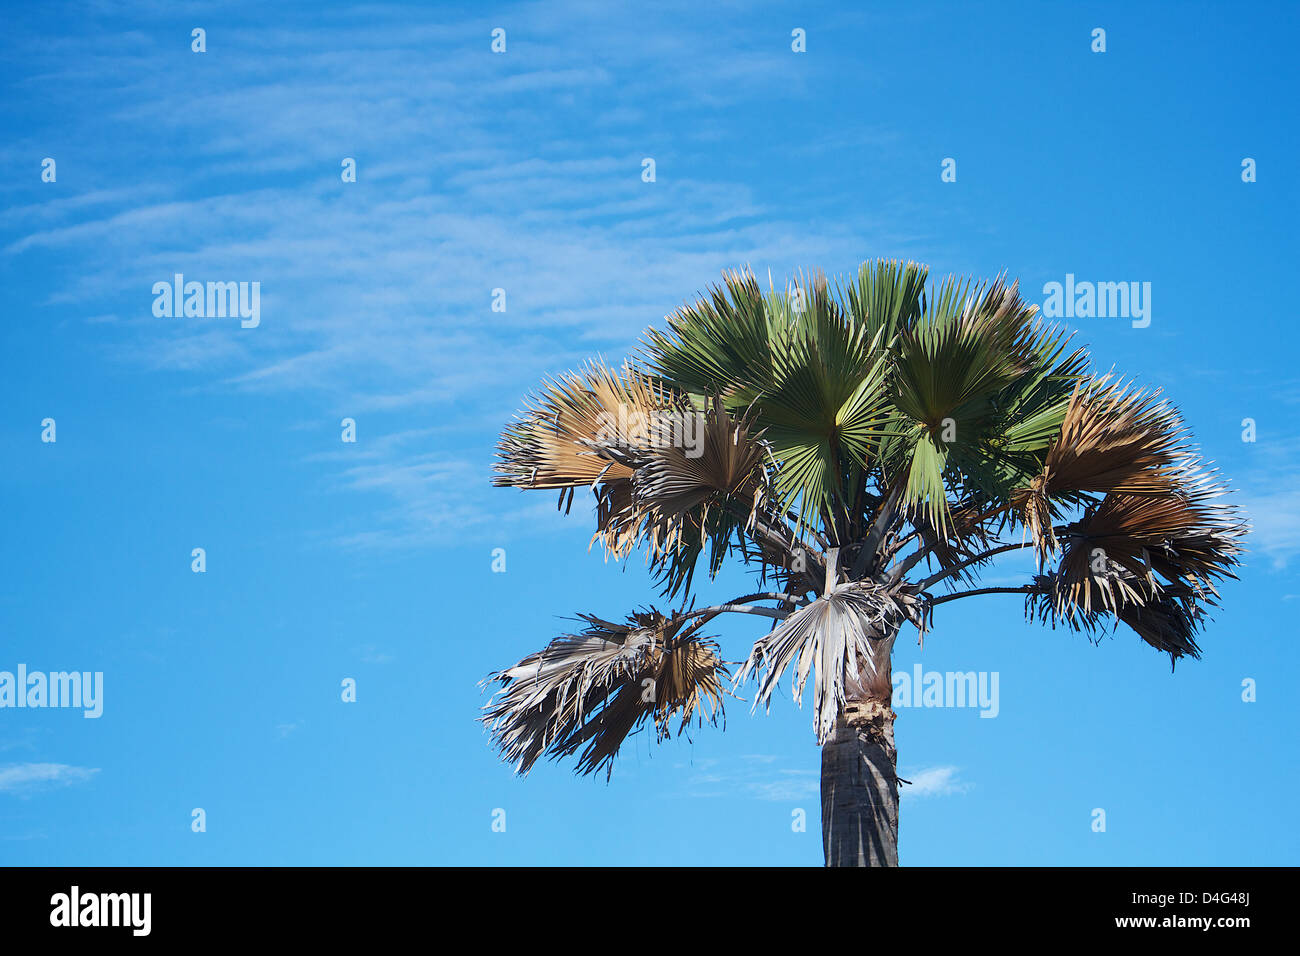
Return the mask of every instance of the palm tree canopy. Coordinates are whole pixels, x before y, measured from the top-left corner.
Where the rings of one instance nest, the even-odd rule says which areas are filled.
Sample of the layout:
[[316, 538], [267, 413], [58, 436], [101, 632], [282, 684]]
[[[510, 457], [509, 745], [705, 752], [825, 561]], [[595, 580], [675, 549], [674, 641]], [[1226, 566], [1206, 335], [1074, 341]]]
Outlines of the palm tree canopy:
[[[930, 284], [925, 266], [884, 260], [863, 264], [854, 281], [833, 285], [817, 274], [765, 292], [751, 272], [727, 273], [722, 284], [649, 331], [641, 352], [614, 370], [599, 361], [545, 384], [500, 438], [496, 485], [559, 490], [563, 507], [584, 487], [595, 494], [595, 543], [617, 560], [642, 547], [664, 594], [678, 609], [631, 616], [627, 627], [584, 616], [592, 626], [491, 677], [502, 686], [483, 717], [503, 754], [526, 772], [541, 754], [563, 757], [585, 745], [578, 771], [608, 770], [622, 740], [648, 720], [666, 737], [668, 715], [682, 714], [681, 725], [721, 710], [725, 665], [699, 630], [721, 613], [742, 612], [775, 619], [774, 630], [755, 644], [735, 679], [761, 675], [757, 703], [764, 703], [789, 669], [797, 698], [812, 672], [816, 734], [825, 741], [851, 690], [871, 667], [873, 642], [890, 641], [907, 621], [925, 631], [937, 604], [997, 590], [1024, 593], [1027, 614], [1092, 635], [1122, 623], [1172, 659], [1200, 655], [1194, 636], [1238, 559], [1244, 526], [1216, 472], [1201, 461], [1175, 408], [1155, 394], [1091, 373], [1085, 349], [1071, 348], [1065, 331], [1045, 325], [1004, 278], [983, 284], [952, 278]], [[695, 610], [694, 573], [704, 556], [710, 578], [730, 554], [752, 567], [765, 591]], [[1033, 547], [1041, 570], [1018, 588], [969, 588], [989, 559], [1020, 547]]]

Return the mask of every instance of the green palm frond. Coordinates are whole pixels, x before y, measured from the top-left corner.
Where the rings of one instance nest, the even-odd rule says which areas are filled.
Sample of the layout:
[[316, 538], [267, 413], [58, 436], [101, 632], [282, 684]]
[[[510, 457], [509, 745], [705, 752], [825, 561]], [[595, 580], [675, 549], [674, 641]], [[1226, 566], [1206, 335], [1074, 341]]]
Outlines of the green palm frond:
[[698, 395], [723, 395], [731, 409], [748, 405], [763, 382], [770, 380], [774, 351], [779, 351], [791, 333], [784, 317], [770, 310], [756, 278], [749, 271], [724, 273], [724, 287], [714, 287], [707, 296], [667, 317], [668, 331], [649, 329], [645, 352], [658, 374], [682, 391]]
[[849, 310], [857, 325], [873, 338], [879, 335], [884, 343], [891, 343], [899, 332], [911, 327], [921, 314], [928, 269], [924, 266], [914, 262], [905, 263], [881, 259], [873, 263], [864, 262], [859, 269], [857, 280], [848, 287], [848, 300]]
[[924, 314], [913, 328], [899, 337], [893, 398], [908, 438], [885, 445], [890, 469], [906, 481], [905, 501], [918, 523], [932, 529], [941, 541], [951, 535], [951, 502], [959, 500], [989, 521], [1011, 507], [1014, 492], [1036, 476], [1066, 414], [1069, 397], [1087, 365], [1083, 349], [1068, 350], [1069, 334], [1036, 320], [1036, 307], [1022, 302], [1016, 286], [1000, 279], [982, 289], [951, 278], [929, 297]]
[[876, 449], [888, 433], [889, 412], [886, 389], [889, 356], [884, 347], [885, 329], [873, 329], [844, 307], [821, 276], [809, 277], [785, 292], [763, 296], [753, 275], [728, 275], [725, 290], [714, 289], [710, 298], [669, 317], [669, 333], [650, 332], [646, 353], [655, 374], [680, 392], [720, 394], [729, 408], [751, 416], [770, 447], [775, 466], [774, 482], [781, 511], [794, 510], [800, 523], [818, 527], [849, 494], [844, 482], [851, 466], [864, 469], [875, 463]]

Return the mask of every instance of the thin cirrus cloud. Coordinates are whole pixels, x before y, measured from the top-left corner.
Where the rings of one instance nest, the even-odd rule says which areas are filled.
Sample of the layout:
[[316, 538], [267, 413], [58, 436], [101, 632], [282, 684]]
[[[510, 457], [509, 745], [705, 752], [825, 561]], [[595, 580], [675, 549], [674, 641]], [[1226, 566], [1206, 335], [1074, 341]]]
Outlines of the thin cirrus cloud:
[[1284, 570], [1289, 561], [1300, 553], [1300, 492], [1294, 482], [1300, 480], [1300, 475], [1292, 475], [1290, 487], [1280, 486], [1270, 489], [1245, 494], [1237, 500], [1251, 522], [1251, 531], [1246, 542], [1248, 549], [1262, 553], [1269, 561], [1274, 571]]
[[[119, 352], [155, 367], [192, 369], [204, 353], [219, 367], [238, 366], [227, 381], [240, 388], [355, 388], [351, 372], [360, 363], [400, 374], [411, 391], [439, 369], [421, 358], [449, 350], [410, 347], [412, 334], [433, 346], [450, 333], [508, 359], [535, 354], [541, 330], [622, 346], [724, 267], [758, 259], [811, 260], [835, 240], [800, 238], [799, 223], [752, 222], [765, 211], [744, 186], [668, 174], [652, 185], [640, 181], [640, 158], [650, 150], [671, 166], [674, 144], [646, 145], [638, 132], [596, 135], [580, 109], [572, 131], [551, 130], [555, 94], [585, 91], [593, 115], [624, 108], [605, 92], [613, 79], [648, 85], [667, 110], [666, 88], [714, 88], [756, 53], [729, 49], [725, 31], [685, 41], [671, 22], [641, 30], [646, 45], [631, 51], [598, 15], [573, 42], [610, 66], [570, 67], [568, 30], [528, 5], [510, 15], [520, 38], [508, 63], [469, 48], [459, 33], [479, 27], [473, 22], [445, 27], [412, 24], [408, 14], [376, 7], [364, 25], [325, 22], [315, 29], [237, 30], [220, 38], [221, 82], [196, 69], [179, 72], [163, 91], [127, 67], [160, 54], [133, 35], [118, 54], [99, 54], [100, 76], [79, 61], [63, 79], [86, 103], [72, 114], [71, 127], [123, 123], [112, 143], [135, 128], [159, 146], [150, 161], [178, 170], [171, 195], [158, 195], [157, 172], [149, 175], [150, 203], [120, 183], [141, 170], [122, 170], [113, 189], [96, 189], [95, 216], [83, 217], [84, 206], [32, 209], [34, 229], [23, 229], [4, 246], [11, 255], [42, 251], [79, 253], [77, 273], [50, 292], [51, 303], [80, 304], [115, 295], [133, 297], [140, 339]], [[266, 326], [242, 349], [184, 349], [150, 317], [142, 290], [178, 270], [192, 276], [261, 280]], [[231, 162], [265, 162], [280, 155], [311, 159], [318, 173], [288, 184], [267, 186], [267, 176], [231, 176]], [[695, 70], [637, 80], [650, 49], [691, 57]], [[337, 178], [342, 155], [357, 157], [360, 181], [347, 192]], [[510, 292], [510, 312], [487, 314], [488, 291], [500, 285]], [[265, 54], [300, 53], [269, 83]], [[120, 85], [113, 95], [96, 93], [110, 76]], [[92, 167], [112, 169], [118, 157], [104, 155]], [[504, 111], [521, 109], [526, 118], [503, 123]], [[529, 112], [520, 91], [538, 98]], [[431, 60], [430, 49], [451, 50]], [[579, 4], [586, 17], [599, 9]]]
[[87, 768], [55, 763], [25, 763], [5, 766], [0, 766], [0, 793], [8, 793], [21, 795], [52, 788], [73, 785], [87, 781], [100, 772], [98, 768]]
[[[766, 264], [787, 270], [870, 247], [871, 223], [823, 220], [811, 231], [802, 215], [771, 207], [746, 185], [710, 173], [707, 138], [696, 123], [668, 124], [672, 113], [802, 82], [786, 55], [744, 48], [730, 24], [699, 36], [683, 35], [671, 18], [648, 19], [634, 45], [598, 5], [512, 7], [510, 57], [495, 57], [467, 42], [491, 29], [475, 18], [442, 26], [410, 22], [409, 10], [370, 7], [363, 24], [331, 13], [303, 26], [274, 30], [209, 28], [207, 60], [159, 33], [65, 39], [59, 51], [16, 41], [67, 108], [58, 121], [79, 145], [60, 169], [58, 204], [22, 205], [0, 219], [0, 250], [14, 262], [52, 261], [45, 306], [83, 317], [92, 348], [140, 372], [181, 371], [200, 389], [263, 394], [322, 393], [349, 414], [453, 410], [458, 419], [501, 423], [541, 378], [601, 352], [619, 361], [645, 330], [731, 267]], [[335, 485], [388, 498], [374, 525], [340, 537], [348, 546], [420, 545], [496, 516], [497, 507], [475, 491], [446, 500], [452, 469], [480, 481], [488, 465], [479, 435], [474, 448], [452, 441], [431, 449], [393, 445], [383, 459], [337, 473]], [[262, 322], [255, 331], [219, 320], [154, 318], [151, 287], [177, 273], [193, 280], [260, 281]], [[139, 78], [160, 61], [177, 65], [167, 85]], [[357, 159], [357, 183], [340, 182], [341, 158]], [[657, 182], [643, 183], [641, 161], [648, 154], [658, 162]], [[146, 161], [120, 144], [139, 140], [154, 144]], [[506, 312], [489, 309], [495, 288], [506, 289]], [[456, 522], [433, 517], [450, 503]], [[692, 68], [664, 72], [665, 58]]]
[[[777, 802], [818, 799], [820, 790], [817, 770], [774, 766], [781, 759], [773, 755], [757, 755], [749, 754], [735, 760], [708, 758], [694, 761], [689, 769], [685, 785], [684, 795], [695, 798], [712, 798], [745, 796], [759, 800]], [[680, 764], [677, 769], [688, 770]]]
[[1241, 444], [1250, 456], [1251, 465], [1239, 471], [1239, 476], [1232, 484], [1233, 491], [1228, 500], [1247, 515], [1250, 530], [1244, 541], [1249, 562], [1251, 553], [1262, 555], [1273, 571], [1282, 571], [1300, 552], [1300, 457], [1297, 453], [1300, 443], [1294, 435], [1271, 435], [1255, 444]]
[[[747, 795], [756, 799], [778, 802], [819, 799], [820, 789], [818, 774], [816, 770], [773, 767], [778, 758], [748, 755], [739, 762], [712, 758], [694, 763], [688, 780], [686, 795], [701, 798], [733, 797], [737, 795]], [[911, 781], [900, 788], [901, 797], [925, 798], [966, 794], [973, 785], [959, 778], [959, 768], [952, 766], [937, 766], [902, 775]]]

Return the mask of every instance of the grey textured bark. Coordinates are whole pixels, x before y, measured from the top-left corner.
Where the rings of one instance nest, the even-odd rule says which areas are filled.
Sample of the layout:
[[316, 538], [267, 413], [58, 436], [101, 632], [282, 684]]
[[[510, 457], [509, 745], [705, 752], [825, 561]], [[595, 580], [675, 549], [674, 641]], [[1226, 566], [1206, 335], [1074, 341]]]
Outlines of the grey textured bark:
[[895, 740], [890, 661], [893, 637], [877, 644], [875, 679], [859, 688], [839, 717], [833, 734], [822, 747], [821, 777], [822, 829], [826, 866], [898, 866], [899, 796]]
[[867, 724], [841, 718], [831, 738], [823, 745], [821, 779], [822, 827], [826, 866], [898, 866], [899, 797], [893, 729], [894, 713], [887, 709]]

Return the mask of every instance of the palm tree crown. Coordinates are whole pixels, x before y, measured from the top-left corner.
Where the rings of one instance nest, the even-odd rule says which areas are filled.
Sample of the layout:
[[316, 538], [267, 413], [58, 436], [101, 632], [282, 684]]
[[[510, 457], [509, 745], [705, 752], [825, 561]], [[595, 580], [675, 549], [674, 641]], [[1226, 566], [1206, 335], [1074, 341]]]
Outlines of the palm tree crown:
[[[669, 608], [634, 611], [620, 624], [584, 613], [585, 626], [490, 678], [500, 685], [483, 718], [503, 756], [526, 773], [539, 758], [578, 755], [578, 772], [610, 771], [622, 740], [648, 721], [661, 737], [720, 714], [728, 690], [753, 676], [759, 682], [755, 704], [766, 703], [787, 670], [798, 701], [812, 677], [814, 726], [820, 743], [865, 699], [888, 713], [890, 649], [902, 626], [930, 629], [935, 608], [956, 599], [996, 592], [1024, 593], [1028, 615], [1093, 636], [1122, 623], [1172, 660], [1200, 656], [1195, 637], [1221, 578], [1234, 577], [1244, 526], [1215, 471], [1201, 462], [1175, 409], [1159, 396], [1089, 371], [1087, 353], [1041, 322], [1013, 282], [928, 281], [927, 269], [916, 264], [878, 260], [841, 287], [815, 275], [765, 293], [752, 273], [737, 273], [649, 334], [639, 355], [614, 370], [599, 362], [545, 384], [500, 438], [496, 485], [557, 490], [566, 509], [580, 487], [595, 494], [595, 543], [617, 559], [643, 547]], [[771, 618], [771, 626], [733, 673], [703, 629], [724, 612]], [[731, 555], [756, 573], [756, 592], [698, 608], [693, 587], [701, 561], [712, 578]], [[1032, 547], [1039, 569], [1019, 587], [978, 587], [979, 572], [998, 554]]]

